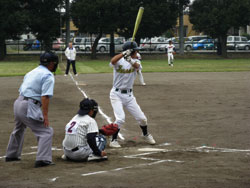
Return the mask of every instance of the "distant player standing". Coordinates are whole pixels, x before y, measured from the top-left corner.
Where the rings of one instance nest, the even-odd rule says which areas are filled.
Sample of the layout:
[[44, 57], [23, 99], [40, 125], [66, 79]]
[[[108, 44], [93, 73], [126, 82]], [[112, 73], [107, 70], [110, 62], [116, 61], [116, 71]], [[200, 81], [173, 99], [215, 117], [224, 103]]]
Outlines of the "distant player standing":
[[[141, 69], [140, 69], [136, 71], [138, 72], [137, 73], [139, 77], [140, 84], [144, 86], [145, 85], [147, 84], [144, 82], [144, 80]], [[141, 59], [142, 59], [140, 54], [139, 53], [138, 51], [137, 53], [137, 59], [141, 61]], [[142, 64], [141, 67], [142, 69]]]
[[120, 127], [124, 124], [125, 120], [125, 115], [123, 107], [125, 107], [131, 113], [138, 123], [143, 133], [143, 137], [146, 142], [150, 144], [155, 144], [155, 140], [153, 139], [152, 135], [148, 133], [147, 126], [147, 119], [140, 107], [137, 103], [135, 98], [133, 94], [133, 87], [134, 81], [136, 77], [137, 71], [141, 69], [141, 65], [139, 60], [137, 58], [137, 53], [139, 49], [136, 42], [126, 42], [123, 46], [123, 52], [115, 56], [111, 59], [110, 66], [113, 66], [113, 86], [110, 92], [110, 98], [111, 104], [113, 108], [114, 114], [116, 119], [114, 123], [118, 124], [119, 128], [117, 132], [113, 135], [109, 147], [121, 147], [117, 140], [118, 133], [120, 129]]
[[73, 46], [72, 42], [70, 42], [68, 47], [67, 47], [65, 51], [65, 55], [67, 58], [67, 65], [65, 73], [65, 76], [67, 76], [70, 68], [71, 63], [72, 65], [73, 71], [75, 76], [78, 76], [76, 69], [75, 63], [76, 59], [76, 50]]
[[70, 159], [76, 161], [88, 160], [89, 161], [96, 160], [100, 160], [107, 159], [106, 152], [104, 151], [106, 144], [106, 140], [104, 136], [98, 134], [99, 130], [96, 122], [94, 118], [95, 118], [98, 111], [98, 105], [95, 100], [86, 98], [80, 102], [80, 108], [77, 114], [70, 121], [65, 128], [65, 137], [63, 141], [63, 145], [64, 155], [61, 157], [64, 159]]
[[174, 58], [175, 50], [175, 46], [173, 45], [171, 40], [170, 40], [168, 45], [166, 47], [168, 58], [168, 64], [169, 66], [173, 66]]

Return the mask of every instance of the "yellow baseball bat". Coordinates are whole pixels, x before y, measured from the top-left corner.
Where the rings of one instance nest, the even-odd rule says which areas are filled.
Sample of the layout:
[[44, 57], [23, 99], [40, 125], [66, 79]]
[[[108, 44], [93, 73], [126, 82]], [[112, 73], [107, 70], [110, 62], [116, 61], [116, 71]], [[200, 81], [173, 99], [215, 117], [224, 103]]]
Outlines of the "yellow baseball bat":
[[142, 17], [144, 10], [144, 8], [142, 7], [140, 7], [138, 12], [135, 24], [134, 29], [133, 36], [132, 37], [132, 41], [136, 40], [135, 39], [135, 36], [138, 30]]

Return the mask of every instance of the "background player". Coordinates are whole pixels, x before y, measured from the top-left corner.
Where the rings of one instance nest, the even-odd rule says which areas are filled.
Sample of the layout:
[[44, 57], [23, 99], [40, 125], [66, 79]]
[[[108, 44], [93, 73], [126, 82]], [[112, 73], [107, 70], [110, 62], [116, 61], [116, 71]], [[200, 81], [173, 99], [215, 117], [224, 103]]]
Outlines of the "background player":
[[[130, 112], [137, 121], [141, 128], [143, 133], [143, 137], [147, 143], [151, 144], [155, 144], [155, 140], [153, 139], [152, 135], [148, 133], [147, 128], [147, 119], [140, 107], [137, 103], [135, 98], [133, 94], [133, 87], [134, 81], [136, 77], [137, 71], [141, 69], [140, 63], [137, 59], [137, 53], [139, 49], [136, 42], [126, 42], [123, 46], [123, 52], [115, 56], [111, 59], [110, 66], [113, 66], [113, 86], [110, 92], [110, 99], [113, 109], [115, 117], [116, 118], [115, 123], [118, 124], [119, 128], [124, 124], [125, 120], [125, 114], [123, 108], [124, 106]], [[120, 129], [113, 135], [110, 143], [110, 147], [121, 147], [117, 140], [118, 133]]]
[[168, 64], [169, 66], [173, 66], [174, 58], [175, 50], [175, 46], [173, 45], [171, 40], [170, 40], [168, 45], [166, 47], [168, 58]]
[[56, 71], [58, 63], [58, 56], [51, 52], [46, 52], [41, 55], [40, 60], [40, 65], [25, 75], [23, 82], [19, 90], [19, 96], [14, 104], [14, 110], [15, 122], [16, 126], [11, 134], [5, 158], [6, 162], [12, 161], [16, 161], [20, 160], [21, 153], [24, 139], [24, 134], [26, 127], [29, 127], [35, 135], [37, 139], [38, 143], [38, 147], [35, 165], [35, 167], [41, 167], [50, 165], [54, 164], [52, 161], [52, 152], [51, 148], [52, 146], [53, 128], [49, 126], [48, 113], [48, 108], [50, 99], [53, 95], [54, 83], [54, 75], [51, 73]]
[[106, 140], [104, 136], [98, 134], [99, 130], [96, 122], [94, 118], [95, 118], [98, 111], [98, 104], [92, 99], [85, 98], [80, 103], [80, 108], [77, 115], [75, 115], [65, 127], [65, 137], [63, 141], [63, 145], [64, 155], [61, 157], [64, 159], [70, 159], [75, 161], [79, 161], [88, 160], [88, 161], [95, 160], [102, 160], [107, 159], [106, 152], [104, 151], [106, 144]]
[[[141, 71], [142, 67], [142, 64], [141, 66], [141, 69], [138, 69], [137, 72], [139, 78], [140, 84], [144, 86], [145, 85], [147, 84], [145, 83], [144, 80], [142, 73], [142, 69]], [[142, 59], [140, 54], [141, 53], [137, 52], [137, 58], [141, 63], [141, 59]]]
[[75, 65], [76, 53], [76, 49], [73, 47], [72, 42], [70, 42], [68, 47], [67, 47], [65, 51], [65, 55], [67, 58], [67, 65], [65, 73], [65, 76], [67, 76], [70, 68], [71, 63], [72, 65], [73, 71], [75, 76], [78, 76]]

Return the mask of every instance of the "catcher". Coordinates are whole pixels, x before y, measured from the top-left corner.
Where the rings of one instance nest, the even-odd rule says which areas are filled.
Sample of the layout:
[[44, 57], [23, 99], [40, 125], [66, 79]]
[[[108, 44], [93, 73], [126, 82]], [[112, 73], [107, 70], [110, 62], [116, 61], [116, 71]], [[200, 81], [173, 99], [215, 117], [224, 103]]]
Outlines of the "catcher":
[[80, 108], [77, 114], [70, 121], [65, 128], [65, 137], [62, 144], [63, 146], [64, 154], [61, 158], [65, 160], [82, 161], [96, 161], [107, 160], [107, 155], [104, 150], [106, 145], [106, 140], [105, 136], [109, 136], [114, 134], [118, 130], [118, 126], [114, 124], [104, 125], [100, 130], [100, 135], [97, 124], [94, 118], [95, 118], [98, 111], [98, 105], [95, 100], [86, 98], [80, 102]]

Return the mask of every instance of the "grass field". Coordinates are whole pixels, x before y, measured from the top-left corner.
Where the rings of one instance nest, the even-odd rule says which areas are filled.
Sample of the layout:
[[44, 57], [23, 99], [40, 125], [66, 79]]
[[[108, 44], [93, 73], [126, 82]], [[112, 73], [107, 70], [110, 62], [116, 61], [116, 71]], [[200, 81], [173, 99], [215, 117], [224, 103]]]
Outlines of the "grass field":
[[[167, 61], [168, 60], [146, 60], [142, 61], [143, 68], [143, 72], [229, 72], [246, 71], [250, 71], [250, 59], [176, 59], [174, 63], [174, 67], [169, 67]], [[37, 66], [38, 62], [31, 61], [29, 62], [0, 62], [0, 76], [21, 76], [23, 75]], [[91, 60], [87, 61], [80, 61], [76, 63], [78, 73], [108, 73], [112, 72], [112, 68], [109, 67], [109, 63], [107, 60], [103, 61], [97, 60]], [[63, 74], [65, 66], [60, 65], [57, 74]]]

